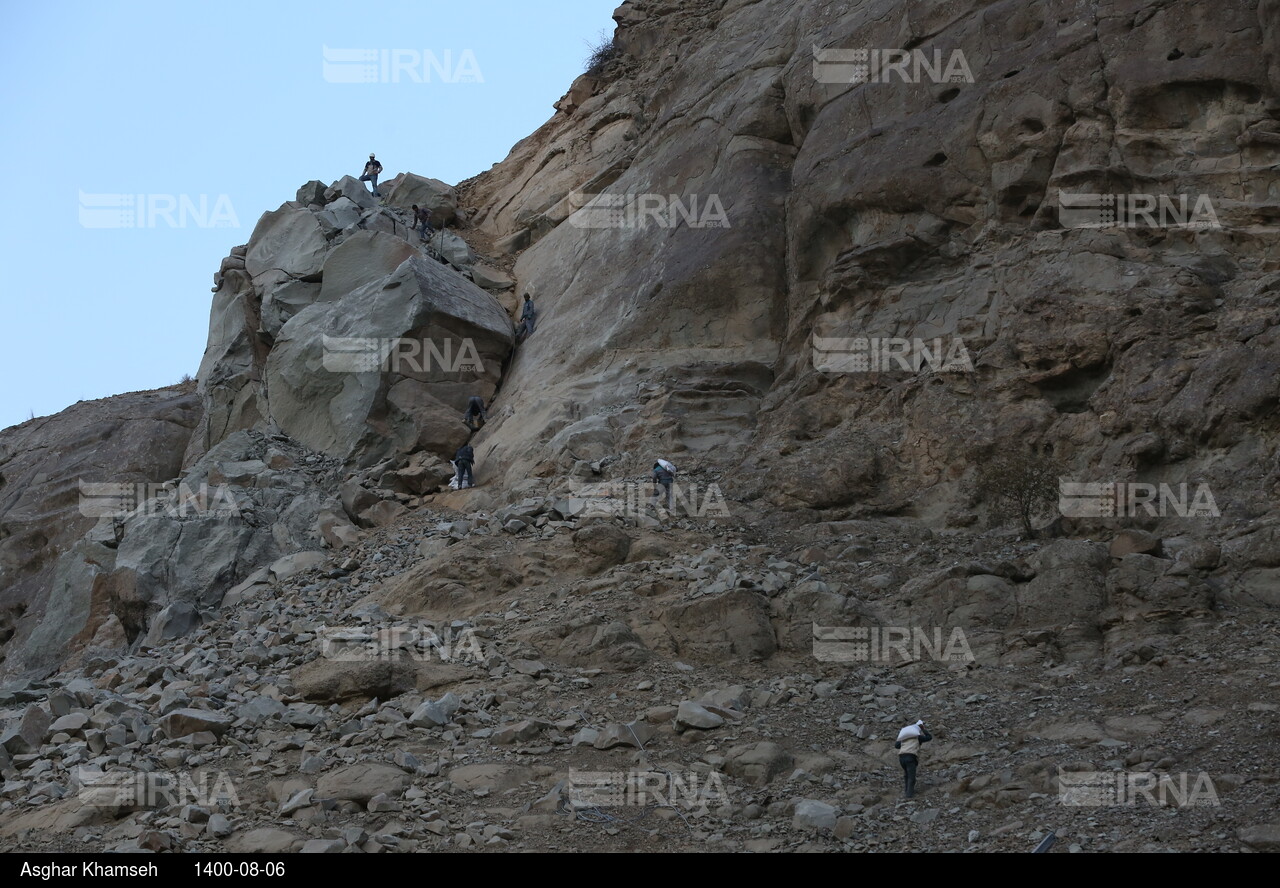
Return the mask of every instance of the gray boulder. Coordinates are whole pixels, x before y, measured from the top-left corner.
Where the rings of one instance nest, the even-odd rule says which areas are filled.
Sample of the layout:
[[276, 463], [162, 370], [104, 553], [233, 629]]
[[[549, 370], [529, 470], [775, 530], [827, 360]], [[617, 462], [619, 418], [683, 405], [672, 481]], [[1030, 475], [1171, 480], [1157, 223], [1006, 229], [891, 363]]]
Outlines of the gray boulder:
[[374, 197], [367, 184], [352, 176], [344, 176], [326, 190], [326, 198], [331, 201], [341, 197], [345, 197], [363, 209], [368, 209], [378, 205], [378, 198]]
[[361, 206], [345, 196], [341, 196], [317, 213], [317, 217], [322, 223], [339, 230], [343, 230], [359, 222], [363, 215], [363, 210]]
[[319, 275], [329, 245], [322, 228], [314, 214], [308, 209], [286, 205], [277, 211], [265, 213], [258, 222], [250, 239], [245, 259], [246, 270], [255, 279], [272, 270], [279, 270], [292, 277], [305, 278]]
[[457, 195], [455, 189], [443, 182], [411, 173], [405, 173], [387, 195], [387, 204], [407, 209], [414, 205], [428, 209], [431, 213], [431, 223], [438, 228], [455, 220], [457, 211]]
[[[511, 323], [501, 305], [492, 296], [439, 263], [415, 258], [401, 264], [393, 273], [303, 309], [283, 327], [266, 363], [266, 385], [272, 418], [285, 433], [314, 449], [342, 457], [365, 455], [372, 460], [394, 451], [425, 449], [448, 458], [468, 437], [460, 417], [469, 395], [492, 396], [513, 343]], [[343, 264], [388, 262], [384, 236], [375, 234], [356, 238]]]
[[355, 801], [365, 803], [376, 795], [399, 796], [409, 785], [411, 780], [408, 774], [394, 765], [376, 762], [362, 762], [327, 773], [320, 778], [316, 787], [316, 797], [324, 799], [335, 799]]

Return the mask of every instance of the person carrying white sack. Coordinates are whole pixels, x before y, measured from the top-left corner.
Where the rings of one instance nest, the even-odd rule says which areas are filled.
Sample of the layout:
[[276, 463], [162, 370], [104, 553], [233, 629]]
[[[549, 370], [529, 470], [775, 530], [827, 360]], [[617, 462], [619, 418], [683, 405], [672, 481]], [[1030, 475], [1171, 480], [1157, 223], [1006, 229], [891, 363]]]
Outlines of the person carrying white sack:
[[904, 799], [911, 799], [914, 795], [920, 745], [933, 739], [926, 729], [923, 720], [918, 721], [901, 729], [895, 742], [894, 747], [900, 750], [899, 761], [904, 773], [905, 788]]

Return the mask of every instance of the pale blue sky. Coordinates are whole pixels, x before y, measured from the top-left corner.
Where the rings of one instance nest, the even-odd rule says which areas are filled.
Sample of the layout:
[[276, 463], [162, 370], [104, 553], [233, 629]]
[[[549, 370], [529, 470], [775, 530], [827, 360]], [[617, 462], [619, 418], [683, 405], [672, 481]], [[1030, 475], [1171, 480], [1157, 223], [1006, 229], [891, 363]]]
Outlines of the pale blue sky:
[[[369, 152], [376, 151], [388, 177], [406, 169], [454, 183], [487, 169], [553, 114], [551, 106], [583, 70], [589, 42], [614, 27], [610, 15], [622, 0], [471, 0], [462, 3], [432, 0], [149, 2], [9, 2], [0, 7], [0, 166], [8, 175], [6, 208], [0, 215], [0, 311], [5, 331], [0, 358], [0, 428], [59, 411], [76, 401], [172, 384], [199, 366], [206, 339], [213, 272], [232, 246], [246, 242], [260, 214], [290, 199], [304, 181], [358, 173]], [[143, 207], [186, 198], [168, 218], [101, 211], [102, 195], [145, 195]], [[326, 70], [324, 48], [377, 51], [372, 69], [354, 67], [331, 52]], [[239, 228], [210, 226], [233, 213]], [[389, 82], [397, 50], [400, 82]], [[477, 75], [482, 82], [457, 82], [452, 75]], [[374, 82], [346, 82], [367, 72]]]

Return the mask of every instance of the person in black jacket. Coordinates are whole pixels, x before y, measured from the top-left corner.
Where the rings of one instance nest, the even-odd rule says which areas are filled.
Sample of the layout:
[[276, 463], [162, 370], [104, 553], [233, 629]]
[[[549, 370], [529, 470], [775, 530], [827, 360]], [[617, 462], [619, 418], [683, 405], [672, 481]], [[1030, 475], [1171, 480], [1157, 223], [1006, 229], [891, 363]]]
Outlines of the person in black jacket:
[[658, 496], [658, 488], [660, 484], [665, 489], [665, 503], [668, 510], [672, 508], [672, 484], [674, 480], [674, 474], [660, 462], [655, 462], [652, 470], [653, 488], [653, 493], [655, 500]]
[[904, 798], [911, 799], [914, 795], [920, 745], [933, 739], [925, 728], [923, 719], [904, 728], [900, 731], [894, 747], [900, 750], [899, 760], [904, 772], [905, 789]]
[[536, 319], [536, 310], [534, 304], [532, 303], [530, 294], [526, 293], [524, 299], [520, 322], [516, 330], [516, 338], [518, 343], [524, 341], [534, 330]]
[[463, 421], [472, 431], [476, 431], [483, 426], [487, 419], [487, 414], [485, 404], [482, 398], [478, 396], [471, 396], [468, 401], [468, 405], [463, 417]]
[[429, 210], [414, 204], [411, 211], [414, 227], [419, 232], [421, 241], [425, 242], [429, 241], [434, 231], [430, 223], [431, 214]]
[[458, 469], [459, 489], [474, 487], [472, 468], [474, 461], [474, 450], [469, 444], [464, 444], [455, 455], [454, 461]]

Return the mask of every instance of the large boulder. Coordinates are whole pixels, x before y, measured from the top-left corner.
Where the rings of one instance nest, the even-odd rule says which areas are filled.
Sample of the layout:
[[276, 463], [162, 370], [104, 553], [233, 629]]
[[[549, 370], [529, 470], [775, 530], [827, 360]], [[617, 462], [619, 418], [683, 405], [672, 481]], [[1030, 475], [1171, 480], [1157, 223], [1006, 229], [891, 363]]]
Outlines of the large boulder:
[[392, 764], [376, 762], [360, 762], [325, 774], [319, 780], [316, 787], [316, 796], [325, 799], [335, 799], [366, 803], [376, 795], [398, 796], [411, 784], [411, 778], [407, 773]]
[[[310, 447], [338, 456], [372, 461], [394, 451], [406, 452], [426, 448], [448, 457], [468, 436], [460, 417], [470, 395], [492, 396], [513, 343], [511, 323], [497, 299], [437, 262], [412, 257], [392, 273], [303, 309], [283, 327], [266, 363], [266, 385], [271, 417], [283, 431]], [[389, 262], [385, 234], [356, 238], [342, 264]]]
[[38, 752], [51, 731], [51, 720], [49, 714], [37, 704], [29, 704], [23, 712], [22, 716], [4, 730], [0, 737], [0, 748], [11, 754], [18, 755]]
[[296, 668], [292, 674], [292, 681], [300, 696], [307, 701], [321, 703], [341, 703], [353, 700], [388, 699], [415, 689], [422, 690], [448, 686], [471, 677], [464, 667], [443, 663], [422, 661], [408, 656], [364, 657], [330, 648], [323, 655]]
[[387, 192], [387, 203], [407, 210], [414, 205], [428, 209], [431, 213], [431, 224], [437, 228], [455, 221], [457, 210], [457, 194], [455, 189], [443, 182], [411, 173], [405, 173], [395, 184], [391, 191]]
[[476, 259], [475, 255], [468, 243], [461, 236], [449, 231], [440, 231], [432, 238], [431, 245], [447, 261], [456, 268], [463, 270], [470, 270]]
[[660, 621], [671, 635], [681, 656], [718, 661], [733, 658], [757, 661], [769, 658], [777, 650], [777, 641], [769, 616], [769, 600], [761, 593], [742, 589], [734, 589], [719, 595], [707, 596], [666, 608], [660, 615]]
[[297, 851], [305, 843], [305, 839], [285, 830], [272, 827], [261, 827], [234, 835], [227, 843], [227, 849], [233, 853], [250, 854], [279, 854]]
[[279, 444], [256, 431], [239, 431], [217, 445], [187, 470], [173, 492], [151, 498], [123, 520], [106, 588], [131, 638], [145, 631], [154, 643], [194, 627], [200, 612], [219, 607], [225, 594], [259, 569], [293, 553], [321, 549], [325, 544], [321, 529], [321, 515], [341, 513], [341, 502], [322, 487], [321, 480], [298, 468], [268, 469], [268, 451]]
[[234, 720], [232, 716], [225, 713], [189, 708], [184, 708], [169, 712], [159, 722], [169, 739], [178, 739], [195, 733], [208, 732], [218, 736], [225, 734], [230, 728]]
[[390, 275], [406, 260], [419, 254], [407, 241], [388, 234], [371, 231], [358, 231], [351, 234], [325, 257], [322, 271], [323, 277], [319, 297], [319, 301], [330, 302], [335, 301], [374, 281]]
[[[325, 196], [328, 201], [335, 201], [341, 198], [346, 198], [361, 208], [366, 209], [372, 208], [378, 205], [378, 198], [373, 195], [369, 187], [357, 178], [350, 176], [344, 176], [331, 185], [325, 192]], [[381, 187], [382, 193], [387, 193]]]
[[294, 278], [318, 278], [329, 245], [317, 216], [305, 208], [287, 204], [278, 210], [263, 214], [256, 226], [249, 241], [245, 261], [245, 269], [255, 280], [275, 269]]

